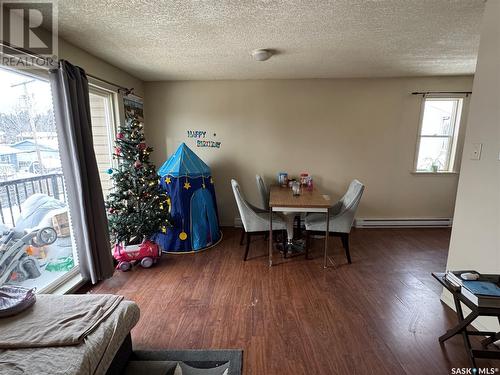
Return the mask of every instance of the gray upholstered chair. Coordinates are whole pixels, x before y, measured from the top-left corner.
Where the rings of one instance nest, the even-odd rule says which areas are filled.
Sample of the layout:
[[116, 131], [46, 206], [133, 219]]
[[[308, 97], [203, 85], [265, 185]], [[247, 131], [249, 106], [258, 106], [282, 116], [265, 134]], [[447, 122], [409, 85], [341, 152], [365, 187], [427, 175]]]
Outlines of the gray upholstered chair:
[[[294, 236], [294, 226], [296, 225], [300, 230], [301, 221], [301, 217], [299, 213], [293, 212], [287, 212], [283, 214], [285, 222], [287, 225], [287, 238], [288, 244], [291, 244]], [[269, 210], [269, 193], [263, 179], [260, 175], [256, 175], [256, 181], [259, 193], [261, 200], [261, 205], [264, 209]], [[286, 250], [284, 253], [286, 258]]]
[[[251, 238], [252, 235], [269, 233], [269, 211], [260, 209], [252, 205], [245, 200], [238, 183], [236, 180], [232, 179], [231, 183], [233, 191], [240, 215], [243, 226], [242, 239], [246, 233], [246, 248], [244, 258], [244, 260], [247, 260]], [[282, 231], [285, 229], [285, 224], [282, 219], [275, 215], [273, 215], [273, 230]], [[243, 244], [241, 240], [239, 244]]]
[[[341, 199], [330, 208], [329, 229], [329, 234], [340, 237], [347, 257], [348, 263], [351, 263], [351, 259], [349, 249], [349, 234], [354, 221], [356, 211], [362, 196], [365, 186], [359, 181], [355, 179], [351, 182], [347, 191]], [[324, 214], [310, 214], [306, 216], [305, 225], [308, 237], [312, 233], [324, 233], [326, 229], [326, 222]]]
[[256, 175], [256, 181], [261, 201], [261, 205], [263, 209], [268, 210], [269, 208], [269, 193], [265, 184], [262, 177], [260, 175]]

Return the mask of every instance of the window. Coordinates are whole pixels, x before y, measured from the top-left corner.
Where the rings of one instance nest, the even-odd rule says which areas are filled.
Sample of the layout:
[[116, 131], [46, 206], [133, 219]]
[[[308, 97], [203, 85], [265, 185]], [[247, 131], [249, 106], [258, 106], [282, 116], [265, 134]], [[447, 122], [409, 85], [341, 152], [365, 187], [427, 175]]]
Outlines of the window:
[[0, 249], [0, 285], [11, 284], [27, 287], [36, 287], [38, 292], [47, 292], [60, 283], [78, 272], [78, 259], [70, 228], [70, 213], [67, 203], [63, 172], [59, 155], [58, 138], [53, 114], [51, 88], [46, 76], [37, 75], [0, 68], [0, 234], [2, 238]]
[[113, 158], [113, 153], [115, 138], [119, 128], [119, 124], [125, 121], [131, 112], [136, 113], [143, 122], [143, 103], [142, 98], [134, 95], [130, 95], [123, 97], [117, 93], [116, 87], [110, 84], [102, 82], [98, 80], [92, 80], [89, 90], [90, 107], [93, 139], [94, 147], [104, 198], [106, 198], [113, 188], [113, 184], [108, 170], [112, 167], [116, 167], [117, 162]]
[[106, 197], [112, 188], [111, 176], [107, 173], [108, 169], [112, 167], [114, 162], [112, 156], [113, 141], [116, 133], [114, 109], [114, 100], [115, 94], [106, 90], [95, 87], [90, 87], [90, 105], [92, 128], [94, 147], [100, 178], [104, 196]]
[[[2, 241], [0, 248], [0, 285], [9, 284], [37, 288], [37, 292], [49, 293], [79, 275], [78, 257], [71, 229], [71, 213], [67, 204], [66, 190], [59, 152], [59, 142], [53, 113], [51, 88], [46, 73], [40, 70], [32, 72], [0, 68], [0, 234]], [[113, 141], [116, 134], [118, 119], [124, 116], [124, 110], [120, 110], [121, 97], [116, 91], [116, 87], [103, 86], [92, 83], [89, 89], [90, 108], [94, 146], [104, 197], [108, 194], [112, 187], [110, 176], [107, 172], [114, 162], [112, 157]], [[31, 233], [38, 242], [31, 242], [25, 233]], [[41, 228], [51, 228], [36, 238]]]
[[463, 103], [463, 98], [424, 97], [423, 103], [419, 136], [417, 143], [417, 150], [415, 166], [415, 172], [439, 173], [454, 172], [460, 122]]

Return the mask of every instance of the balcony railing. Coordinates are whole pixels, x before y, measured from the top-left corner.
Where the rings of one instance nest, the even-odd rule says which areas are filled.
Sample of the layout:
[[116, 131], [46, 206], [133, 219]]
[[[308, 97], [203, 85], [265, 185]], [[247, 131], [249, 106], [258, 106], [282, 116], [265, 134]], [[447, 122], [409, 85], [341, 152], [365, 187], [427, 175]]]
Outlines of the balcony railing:
[[27, 198], [36, 193], [42, 193], [62, 201], [66, 200], [64, 183], [62, 174], [61, 172], [5, 181], [0, 181], [0, 217], [2, 224], [10, 226], [15, 226], [17, 216], [22, 213], [22, 204]]

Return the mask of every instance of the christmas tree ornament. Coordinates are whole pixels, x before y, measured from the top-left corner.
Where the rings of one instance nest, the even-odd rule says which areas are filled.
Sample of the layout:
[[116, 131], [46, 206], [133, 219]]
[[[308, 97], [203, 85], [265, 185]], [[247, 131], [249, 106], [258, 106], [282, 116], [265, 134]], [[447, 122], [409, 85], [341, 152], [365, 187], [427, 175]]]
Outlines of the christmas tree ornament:
[[143, 133], [136, 130], [142, 127], [137, 117], [128, 117], [116, 136], [114, 152], [117, 163], [116, 168], [109, 168], [108, 172], [113, 182], [114, 188], [107, 198], [106, 203], [108, 210], [108, 220], [111, 237], [120, 249], [126, 249], [130, 246], [139, 246], [139, 250], [143, 248], [159, 248], [156, 244], [151, 241], [156, 233], [171, 225], [171, 218], [168, 210], [163, 209], [169, 197], [159, 186], [159, 179], [154, 165], [149, 159], [149, 155], [144, 155], [142, 150], [147, 148]]

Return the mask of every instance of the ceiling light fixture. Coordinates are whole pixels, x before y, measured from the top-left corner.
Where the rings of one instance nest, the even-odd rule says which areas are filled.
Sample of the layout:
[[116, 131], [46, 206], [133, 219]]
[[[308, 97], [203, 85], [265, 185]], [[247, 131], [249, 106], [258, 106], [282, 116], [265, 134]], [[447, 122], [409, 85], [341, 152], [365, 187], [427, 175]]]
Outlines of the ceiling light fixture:
[[269, 59], [273, 54], [272, 51], [271, 51], [267, 49], [256, 49], [251, 52], [252, 57], [257, 61], [265, 61]]

